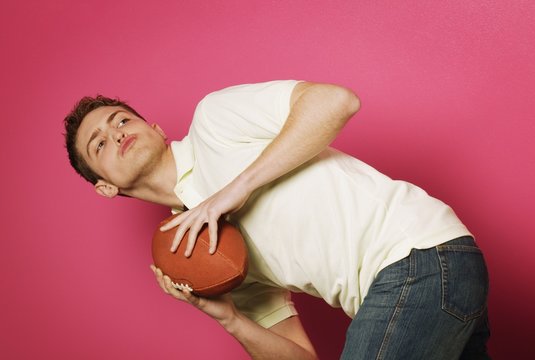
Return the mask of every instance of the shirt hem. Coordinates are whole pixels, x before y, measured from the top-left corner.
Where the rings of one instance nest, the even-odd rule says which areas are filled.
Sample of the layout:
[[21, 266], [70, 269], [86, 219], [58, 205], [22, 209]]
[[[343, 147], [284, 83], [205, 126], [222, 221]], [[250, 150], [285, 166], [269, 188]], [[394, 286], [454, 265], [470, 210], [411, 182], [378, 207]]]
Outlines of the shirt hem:
[[293, 316], [299, 315], [297, 311], [293, 305], [288, 304], [272, 312], [266, 316], [256, 321], [259, 325], [265, 328], [269, 328], [273, 326], [281, 321]]

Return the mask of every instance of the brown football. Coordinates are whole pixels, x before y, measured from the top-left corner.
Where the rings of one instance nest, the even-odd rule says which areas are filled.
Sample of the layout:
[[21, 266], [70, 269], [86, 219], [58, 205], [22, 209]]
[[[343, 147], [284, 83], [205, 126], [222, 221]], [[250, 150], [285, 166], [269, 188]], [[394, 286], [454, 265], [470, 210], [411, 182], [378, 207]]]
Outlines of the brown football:
[[188, 259], [184, 254], [187, 244], [188, 232], [186, 232], [176, 252], [172, 253], [170, 250], [177, 227], [164, 232], [158, 229], [177, 215], [173, 215], [163, 220], [158, 226], [154, 234], [152, 242], [152, 254], [155, 266], [161, 269], [163, 273], [169, 276], [177, 289], [187, 288], [196, 295], [204, 297], [211, 297], [223, 294], [230, 291], [242, 283], [247, 273], [248, 263], [246, 246], [243, 238], [238, 229], [228, 222], [221, 220], [218, 224], [218, 241], [217, 250], [213, 255], [209, 254], [209, 237], [208, 228], [206, 224], [198, 235], [193, 252]]

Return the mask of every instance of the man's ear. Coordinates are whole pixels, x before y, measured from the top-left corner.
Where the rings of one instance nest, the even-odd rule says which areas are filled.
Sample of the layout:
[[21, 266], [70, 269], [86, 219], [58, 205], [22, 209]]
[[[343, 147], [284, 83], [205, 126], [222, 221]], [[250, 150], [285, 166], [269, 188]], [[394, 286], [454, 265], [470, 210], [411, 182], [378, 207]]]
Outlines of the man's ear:
[[150, 126], [155, 130], [162, 136], [164, 140], [167, 140], [167, 137], [164, 131], [163, 130], [158, 124], [155, 123]]
[[97, 182], [94, 186], [96, 192], [100, 195], [108, 198], [112, 198], [118, 195], [119, 191], [118, 187], [105, 181], [100, 179]]

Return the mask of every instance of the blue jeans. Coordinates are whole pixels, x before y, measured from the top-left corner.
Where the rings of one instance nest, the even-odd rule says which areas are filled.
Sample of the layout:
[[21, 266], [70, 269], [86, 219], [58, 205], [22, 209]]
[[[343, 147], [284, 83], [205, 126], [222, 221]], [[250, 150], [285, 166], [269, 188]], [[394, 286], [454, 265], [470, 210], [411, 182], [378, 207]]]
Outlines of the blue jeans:
[[488, 274], [482, 253], [470, 236], [464, 236], [432, 248], [421, 250], [413, 249], [409, 256], [383, 269], [372, 284], [358, 312], [348, 327], [342, 359], [401, 359], [405, 360], [414, 359], [436, 360], [441, 359], [489, 359], [486, 350], [486, 342], [490, 334], [487, 315]]

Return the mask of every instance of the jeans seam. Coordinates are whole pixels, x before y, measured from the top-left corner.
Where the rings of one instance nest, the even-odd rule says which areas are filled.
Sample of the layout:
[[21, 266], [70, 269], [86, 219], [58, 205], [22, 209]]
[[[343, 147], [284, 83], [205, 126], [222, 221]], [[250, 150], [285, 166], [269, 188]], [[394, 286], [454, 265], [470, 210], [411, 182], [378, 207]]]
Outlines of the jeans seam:
[[443, 259], [440, 255], [439, 247], [435, 247], [435, 249], [441, 270], [441, 310], [446, 311], [445, 307], [447, 292], [447, 282], [448, 276], [447, 267]]
[[443, 250], [457, 252], [465, 252], [478, 253], [482, 253], [481, 249], [477, 247], [464, 245], [459, 245], [456, 244], [452, 245], [440, 245], [436, 247], [434, 247], [438, 250]]
[[413, 283], [416, 265], [413, 257], [413, 253], [412, 251], [408, 258], [409, 260], [409, 273], [401, 291], [400, 296], [393, 312], [386, 330], [377, 355], [376, 360], [380, 360], [383, 359], [383, 356], [392, 334], [393, 330], [403, 306], [404, 306], [409, 290], [409, 286]]

